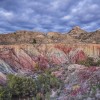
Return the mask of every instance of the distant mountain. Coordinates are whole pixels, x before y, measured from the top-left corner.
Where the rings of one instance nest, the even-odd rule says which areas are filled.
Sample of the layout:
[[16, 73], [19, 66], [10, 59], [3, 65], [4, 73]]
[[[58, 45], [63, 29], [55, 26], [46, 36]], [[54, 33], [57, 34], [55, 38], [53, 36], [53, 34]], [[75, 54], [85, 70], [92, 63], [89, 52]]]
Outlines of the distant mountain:
[[72, 28], [73, 29], [69, 31], [68, 34], [76, 38], [78, 38], [81, 34], [86, 33], [88, 33], [86, 31], [82, 29], [78, 26], [76, 26]]
[[68, 32], [69, 33], [62, 34], [58, 32], [48, 32], [47, 34], [42, 32], [25, 31], [17, 31], [13, 33], [5, 34], [0, 34], [0, 44], [6, 45], [11, 44], [20, 44], [27, 43], [29, 44], [40, 43], [38, 44], [43, 43], [41, 44], [47, 43], [45, 44], [50, 43], [80, 43], [78, 42], [85, 43], [100, 43], [100, 30], [98, 30], [94, 32], [88, 32], [82, 29], [78, 26], [76, 26], [72, 28], [73, 29]]
[[82, 42], [91, 43], [100, 43], [100, 30], [98, 30], [96, 31], [87, 33], [83, 33], [79, 36], [78, 40], [79, 38]]

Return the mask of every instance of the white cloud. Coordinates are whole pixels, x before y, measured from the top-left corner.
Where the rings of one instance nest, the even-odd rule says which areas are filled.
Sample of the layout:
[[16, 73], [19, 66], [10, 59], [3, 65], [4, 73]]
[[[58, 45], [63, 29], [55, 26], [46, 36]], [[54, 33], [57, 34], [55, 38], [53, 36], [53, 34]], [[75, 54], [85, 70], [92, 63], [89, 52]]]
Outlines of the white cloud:
[[90, 23], [86, 25], [86, 24], [81, 27], [85, 30], [91, 30], [89, 29], [94, 30], [96, 30], [92, 28], [97, 28], [97, 26], [96, 22], [92, 22]]
[[2, 17], [8, 20], [11, 20], [14, 16], [12, 12], [9, 12], [3, 9], [0, 9], [0, 17]]
[[63, 20], [68, 20], [72, 18], [72, 16], [68, 15], [61, 18]]
[[[75, 25], [80, 25], [78, 26], [83, 27], [88, 26], [87, 28], [91, 30], [92, 29], [96, 29], [95, 26], [99, 27], [100, 19], [100, 0], [30, 0], [30, 3], [29, 0], [19, 0], [21, 1], [15, 0], [6, 0], [8, 1], [2, 0], [5, 2], [0, 2], [0, 26], [5, 29], [9, 31], [15, 31], [19, 29], [27, 29], [32, 30], [34, 27], [34, 30], [47, 31], [60, 31], [64, 32], [69, 29]], [[91, 25], [91, 24], [89, 24], [93, 22], [97, 25]], [[12, 6], [9, 6], [11, 2]], [[4, 22], [4, 24], [1, 23]], [[8, 22], [9, 24], [9, 25], [7, 24]], [[10, 3], [8, 2], [11, 1]], [[17, 27], [14, 27], [15, 26]]]
[[[36, 31], [42, 32], [43, 30], [43, 28], [41, 27], [36, 27], [31, 30]], [[44, 32], [47, 32], [47, 29], [44, 29]]]

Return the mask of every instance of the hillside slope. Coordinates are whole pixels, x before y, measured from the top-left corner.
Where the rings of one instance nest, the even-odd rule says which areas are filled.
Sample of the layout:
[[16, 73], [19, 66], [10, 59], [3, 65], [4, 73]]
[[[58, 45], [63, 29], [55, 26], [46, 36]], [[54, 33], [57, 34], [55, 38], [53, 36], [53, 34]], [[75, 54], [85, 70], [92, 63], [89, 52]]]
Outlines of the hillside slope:
[[55, 32], [48, 32], [47, 34], [42, 32], [38, 32], [26, 31], [18, 31], [13, 33], [5, 34], [0, 34], [0, 44], [6, 45], [11, 44], [18, 44], [22, 43], [20, 44], [26, 43], [31, 44], [38, 43], [42, 44], [40, 43], [44, 44], [43, 43], [45, 44], [46, 42], [46, 44], [51, 43], [80, 43], [78, 42], [85, 43], [100, 43], [100, 30], [98, 30], [94, 32], [87, 32], [82, 29], [78, 26], [75, 27], [67, 33], [61, 34], [63, 33]]

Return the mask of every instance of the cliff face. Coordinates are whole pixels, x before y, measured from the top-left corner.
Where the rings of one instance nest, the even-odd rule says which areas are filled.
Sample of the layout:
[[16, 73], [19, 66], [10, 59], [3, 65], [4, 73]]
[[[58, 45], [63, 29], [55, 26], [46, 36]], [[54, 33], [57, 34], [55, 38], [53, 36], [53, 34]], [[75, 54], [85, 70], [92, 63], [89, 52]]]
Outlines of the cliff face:
[[[84, 97], [84, 94], [88, 94], [91, 98], [88, 100], [92, 100], [92, 97], [94, 98], [93, 100], [97, 100], [97, 95], [99, 92], [99, 87], [96, 86], [100, 83], [100, 68], [98, 67], [92, 66], [87, 68], [86, 66], [82, 65], [78, 65], [78, 62], [86, 59], [88, 56], [96, 59], [100, 59], [100, 44], [98, 44], [96, 42], [100, 43], [99, 42], [99, 40], [100, 36], [99, 31], [91, 33], [88, 33], [78, 27], [74, 27], [69, 33], [70, 34], [61, 34], [57, 32], [50, 32], [47, 34], [43, 34], [39, 32], [35, 32], [19, 31], [11, 34], [1, 35], [0, 36], [0, 85], [4, 85], [7, 81], [6, 76], [8, 74], [14, 74], [30, 76], [34, 77], [36, 74], [36, 69], [45, 69], [51, 67], [56, 67], [57, 65], [57, 70], [53, 70], [52, 74], [64, 81], [64, 87], [61, 92], [61, 95], [59, 95], [59, 100], [65, 99], [66, 100], [70, 98], [70, 100], [74, 99], [75, 100], [79, 100], [79, 96], [83, 100], [83, 99], [86, 95]], [[94, 95], [94, 91], [93, 92], [92, 89], [94, 90], [95, 87], [97, 88]], [[99, 98], [98, 100], [100, 99], [100, 95], [99, 94]]]
[[29, 44], [13, 45], [0, 45], [0, 71], [4, 73], [32, 73], [34, 72], [34, 68], [38, 62], [39, 66], [43, 67], [48, 67], [52, 66], [56, 64], [59, 65], [67, 63], [77, 63], [78, 61], [86, 59], [87, 56], [93, 57], [97, 58], [100, 57], [100, 45], [98, 44], [61, 44], [58, 43], [54, 44], [45, 44], [37, 45], [39, 44], [33, 45]]
[[69, 51], [78, 49], [83, 51], [87, 56], [94, 57], [99, 57], [100, 55], [100, 45], [98, 44], [90, 44], [76, 43], [74, 44], [70, 43], [72, 44], [58, 43], [53, 43], [55, 44], [52, 43], [50, 44], [37, 44], [31, 45], [33, 44], [27, 44], [13, 45], [0, 45], [0, 52], [5, 51], [9, 49], [13, 49], [16, 51], [14, 52], [20, 53], [21, 52], [20, 49], [22, 49], [26, 51], [28, 51], [26, 52], [30, 55], [35, 55], [36, 56], [41, 54], [41, 55], [47, 52], [48, 52], [53, 49], [59, 49], [59, 50], [64, 52], [65, 54], [68, 50], [69, 53]]
[[[1, 71], [0, 78], [0, 82], [3, 83], [5, 82], [3, 81], [1, 81], [3, 77], [5, 77], [5, 74], [12, 73], [17, 74], [15, 73], [26, 74], [33, 74], [36, 66], [40, 66], [41, 68], [54, 67], [57, 65], [69, 64], [76, 63], [87, 58], [87, 56], [97, 58], [97, 59], [100, 58], [100, 44], [92, 43], [92, 39], [96, 41], [96, 38], [100, 38], [100, 36], [99, 31], [91, 33], [87, 33], [87, 32], [83, 30], [78, 27], [74, 27], [68, 34], [61, 34], [57, 32], [50, 32], [46, 34], [45, 34], [38, 32], [19, 31], [15, 32], [16, 33], [4, 34], [0, 35], [0, 73]], [[87, 41], [91, 43], [86, 43]], [[82, 41], [84, 40], [85, 42]], [[5, 78], [3, 79], [5, 80]], [[89, 37], [91, 38], [88, 38]]]

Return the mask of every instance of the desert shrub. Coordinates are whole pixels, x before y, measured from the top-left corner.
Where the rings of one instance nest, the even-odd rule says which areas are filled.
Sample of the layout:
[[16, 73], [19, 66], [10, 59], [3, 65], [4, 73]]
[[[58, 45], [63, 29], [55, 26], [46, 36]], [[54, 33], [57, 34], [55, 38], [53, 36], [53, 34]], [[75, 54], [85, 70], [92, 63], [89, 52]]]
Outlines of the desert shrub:
[[53, 76], [50, 74], [41, 74], [43, 75], [39, 75], [39, 77], [38, 77], [36, 82], [37, 82], [38, 87], [38, 91], [39, 91], [45, 94], [51, 90], [51, 89], [56, 88], [56, 89], [60, 88], [61, 83], [60, 85], [60, 80], [54, 76]]
[[36, 44], [37, 43], [35, 38], [34, 40], [33, 38], [32, 44]]
[[51, 74], [49, 71], [46, 71], [46, 72], [39, 75], [38, 76], [36, 79], [33, 79], [29, 77], [14, 75], [11, 74], [7, 75], [7, 82], [6, 86], [1, 86], [0, 89], [0, 100], [6, 100], [5, 98], [7, 98], [7, 100], [12, 100], [10, 99], [13, 98], [18, 98], [20, 99], [24, 97], [35, 98], [37, 100], [44, 100], [44, 98], [50, 97], [46, 94], [48, 93], [49, 94], [51, 90], [51, 89], [55, 88], [53, 89], [59, 89], [61, 87], [61, 83], [60, 85], [61, 81], [59, 79], [52, 75]]
[[0, 86], [0, 100], [11, 100], [12, 94], [11, 95], [10, 91], [9, 87], [5, 86]]
[[90, 57], [89, 57], [85, 60], [79, 61], [78, 64], [84, 65], [88, 67], [91, 66], [100, 66], [100, 60], [96, 61], [94, 61], [94, 59]]
[[10, 89], [10, 91], [13, 97], [19, 97], [20, 98], [21, 97], [33, 95], [32, 96], [36, 95], [35, 94], [35, 90], [36, 88], [34, 80], [31, 78], [27, 78], [19, 76], [13, 75], [8, 75], [7, 77], [8, 79], [7, 84]]
[[40, 66], [39, 63], [36, 63], [35, 68], [34, 66], [34, 71], [36, 71], [36, 72], [45, 70], [45, 68]]
[[100, 60], [97, 61], [97, 66], [100, 66]]
[[46, 66], [39, 66], [41, 65], [37, 62], [34, 68], [35, 73], [36, 72], [40, 71], [44, 71], [47, 70]]
[[44, 100], [44, 95], [41, 93], [37, 93], [36, 98], [36, 100]]
[[85, 60], [79, 61], [78, 64], [85, 65], [85, 66], [89, 66], [93, 65], [94, 60], [90, 57], [89, 57]]

